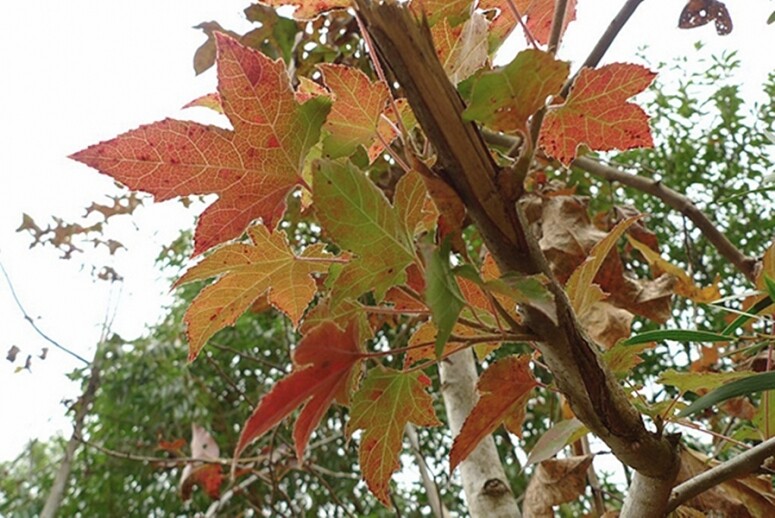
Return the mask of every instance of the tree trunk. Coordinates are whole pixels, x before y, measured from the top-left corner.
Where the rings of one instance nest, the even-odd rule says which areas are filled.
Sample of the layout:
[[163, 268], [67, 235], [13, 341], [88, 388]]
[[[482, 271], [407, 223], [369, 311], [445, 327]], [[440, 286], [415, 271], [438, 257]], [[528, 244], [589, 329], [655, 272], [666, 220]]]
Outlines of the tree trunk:
[[74, 430], [66, 446], [64, 455], [41, 514], [39, 518], [54, 518], [57, 514], [65, 493], [72, 468], [74, 457], [81, 440], [84, 422], [94, 398], [99, 382], [99, 363], [98, 356], [99, 352], [99, 346], [92, 361], [87, 388], [75, 404]]
[[[477, 447], [460, 465], [463, 486], [470, 515], [474, 518], [511, 518], [520, 516], [520, 512], [504, 471], [493, 438], [490, 434]], [[473, 353], [469, 348], [452, 356], [441, 364], [442, 391], [449, 425], [453, 436], [457, 436], [478, 398], [476, 387], [478, 378]]]

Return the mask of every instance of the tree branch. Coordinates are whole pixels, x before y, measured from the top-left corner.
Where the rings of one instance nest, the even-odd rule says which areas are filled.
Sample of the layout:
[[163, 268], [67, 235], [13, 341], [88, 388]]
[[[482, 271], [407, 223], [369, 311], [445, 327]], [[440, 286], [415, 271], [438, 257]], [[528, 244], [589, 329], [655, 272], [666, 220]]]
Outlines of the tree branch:
[[405, 433], [409, 440], [410, 446], [420, 472], [422, 482], [434, 517], [439, 518], [449, 518], [449, 511], [441, 500], [439, 488], [435, 479], [429, 471], [426, 461], [421, 452], [419, 441], [415, 426], [411, 423], [407, 423], [405, 427]]
[[499, 172], [475, 124], [464, 122], [462, 116], [464, 105], [438, 60], [427, 26], [421, 26], [407, 10], [397, 5], [356, 0], [361, 15], [384, 62], [393, 69], [417, 118], [437, 152], [438, 161], [434, 171], [458, 193], [503, 274], [514, 273], [528, 274], [543, 273], [549, 280], [547, 287], [555, 301], [556, 315], [549, 315], [529, 304], [522, 305], [524, 325], [539, 338], [538, 347], [555, 378], [559, 389], [567, 396], [576, 415], [626, 463], [652, 477], [672, 481], [679, 465], [674, 441], [649, 432], [617, 380], [601, 360], [598, 347], [589, 341], [579, 324], [562, 286], [556, 281], [534, 236], [530, 234], [515, 205], [505, 198], [496, 181]]
[[[668, 206], [689, 218], [721, 255], [731, 263], [752, 283], [755, 279], [755, 268], [757, 260], [742, 253], [691, 200], [684, 195], [666, 186], [662, 182], [642, 177], [635, 174], [628, 173], [611, 166], [603, 164], [589, 157], [579, 157], [573, 161], [572, 165], [600, 178], [613, 182], [617, 182], [658, 198]], [[509, 135], [497, 133], [484, 129], [482, 133], [486, 141], [495, 146], [509, 148], [518, 144], [520, 140]]]
[[568, 0], [556, 0], [548, 44], [548, 51], [554, 54], [558, 49], [562, 35], [565, 17], [566, 15]]
[[743, 254], [716, 226], [694, 203], [685, 196], [657, 181], [621, 171], [613, 167], [602, 164], [588, 157], [579, 157], [571, 164], [594, 175], [609, 181], [614, 181], [654, 196], [661, 200], [668, 206], [681, 213], [691, 220], [721, 255], [731, 263], [749, 280], [753, 282], [755, 277], [754, 272], [756, 260]]
[[752, 473], [762, 465], [765, 460], [775, 454], [775, 437], [769, 439], [729, 460], [710, 469], [677, 486], [673, 490], [666, 509], [667, 514], [683, 503], [709, 489], [728, 480]]

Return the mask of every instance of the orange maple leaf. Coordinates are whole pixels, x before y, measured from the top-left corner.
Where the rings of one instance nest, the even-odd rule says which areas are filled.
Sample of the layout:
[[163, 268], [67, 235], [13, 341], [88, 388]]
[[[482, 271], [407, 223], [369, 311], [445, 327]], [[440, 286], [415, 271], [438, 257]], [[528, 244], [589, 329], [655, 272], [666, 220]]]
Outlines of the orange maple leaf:
[[410, 4], [410, 9], [412, 9], [418, 17], [426, 17], [430, 26], [434, 26], [439, 20], [448, 20], [452, 25], [456, 25], [465, 19], [469, 13], [471, 8], [472, 0], [413, 0]]
[[359, 450], [359, 458], [360, 466], [369, 489], [385, 506], [390, 506], [389, 483], [392, 474], [400, 467], [399, 456], [405, 426], [409, 421], [421, 426], [440, 426], [433, 407], [433, 400], [425, 390], [432, 382], [423, 372], [404, 372], [378, 367], [370, 371], [358, 392], [353, 396], [350, 421], [347, 426], [347, 437], [351, 436], [357, 429], [364, 429]]
[[243, 427], [234, 455], [236, 459], [251, 442], [259, 438], [278, 424], [299, 406], [303, 406], [295, 425], [293, 435], [298, 459], [302, 459], [304, 451], [312, 432], [335, 399], [346, 405], [353, 376], [357, 374], [356, 366], [364, 356], [360, 348], [356, 321], [351, 321], [344, 331], [330, 320], [306, 332], [293, 354], [294, 370], [274, 385], [271, 391], [263, 397]]
[[491, 433], [502, 423], [513, 433], [521, 436], [521, 429], [525, 414], [525, 405], [532, 390], [537, 384], [529, 368], [530, 356], [510, 356], [501, 359], [491, 365], [481, 376], [477, 386], [480, 396], [479, 400], [464, 423], [460, 432], [454, 441], [450, 456], [450, 470], [453, 471], [476, 447], [482, 439]]
[[333, 93], [335, 97], [330, 114], [324, 126], [328, 133], [323, 140], [323, 151], [325, 156], [336, 158], [351, 155], [359, 145], [370, 146], [377, 137], [377, 130], [380, 117], [388, 102], [390, 95], [386, 84], [381, 81], [372, 82], [366, 74], [356, 68], [332, 64], [319, 65], [325, 84]]
[[215, 283], [203, 289], [189, 306], [184, 317], [189, 340], [189, 361], [193, 360], [211, 336], [222, 328], [233, 324], [242, 313], [263, 294], [269, 292], [268, 300], [272, 305], [286, 314], [296, 326], [318, 288], [311, 274], [325, 272], [336, 259], [323, 251], [324, 245], [318, 244], [306, 248], [299, 257], [290, 250], [285, 233], [280, 230], [271, 235], [266, 227], [260, 225], [251, 228], [248, 232], [254, 244], [234, 243], [220, 248], [190, 269], [176, 282], [175, 286], [212, 277], [218, 277]]
[[577, 78], [566, 102], [548, 111], [543, 124], [539, 141], [547, 153], [567, 165], [576, 157], [578, 145], [585, 144], [595, 150], [605, 151], [615, 149], [625, 150], [637, 147], [652, 147], [653, 143], [646, 113], [638, 106], [626, 100], [641, 92], [650, 85], [656, 75], [645, 67], [633, 64], [615, 63], [596, 69], [583, 69]]
[[159, 201], [179, 196], [216, 193], [220, 197], [201, 214], [196, 230], [194, 253], [198, 254], [220, 243], [239, 236], [254, 219], [261, 218], [267, 227], [272, 228], [283, 213], [287, 194], [302, 182], [300, 175], [307, 152], [319, 139], [320, 129], [329, 109], [329, 100], [324, 97], [315, 97], [302, 104], [297, 102], [282, 60], [274, 61], [261, 53], [243, 46], [233, 39], [217, 32], [218, 89], [223, 110], [234, 127], [233, 131], [196, 123], [168, 119], [130, 131], [111, 140], [90, 147], [71, 156], [134, 189], [149, 192]]

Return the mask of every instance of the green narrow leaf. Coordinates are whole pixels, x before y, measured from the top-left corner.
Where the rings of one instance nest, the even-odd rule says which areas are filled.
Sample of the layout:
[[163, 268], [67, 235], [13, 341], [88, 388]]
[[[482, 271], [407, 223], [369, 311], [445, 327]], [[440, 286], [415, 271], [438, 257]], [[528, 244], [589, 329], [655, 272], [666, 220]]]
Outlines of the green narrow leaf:
[[767, 21], [767, 25], [775, 23], [775, 11], [772, 12]]
[[679, 413], [677, 417], [687, 417], [729, 399], [740, 396], [775, 389], [775, 372], [766, 372], [753, 375], [749, 377], [728, 383], [698, 399]]
[[734, 337], [724, 334], [704, 331], [671, 329], [669, 330], [662, 330], [648, 331], [634, 336], [622, 342], [623, 345], [636, 345], [654, 341], [670, 340], [682, 342], [722, 342], [734, 340]]
[[445, 239], [440, 248], [432, 252], [427, 259], [426, 278], [426, 301], [438, 331], [435, 346], [436, 357], [440, 357], [447, 341], [462, 309], [465, 305], [465, 300], [453, 276], [449, 261], [449, 257], [451, 245], [450, 239]]
[[775, 280], [766, 275], [764, 277], [764, 284], [770, 299], [775, 300]]
[[744, 325], [750, 320], [773, 304], [773, 298], [768, 295], [751, 307], [746, 313], [739, 316], [721, 332], [723, 334], [729, 336], [733, 334], [738, 329]]

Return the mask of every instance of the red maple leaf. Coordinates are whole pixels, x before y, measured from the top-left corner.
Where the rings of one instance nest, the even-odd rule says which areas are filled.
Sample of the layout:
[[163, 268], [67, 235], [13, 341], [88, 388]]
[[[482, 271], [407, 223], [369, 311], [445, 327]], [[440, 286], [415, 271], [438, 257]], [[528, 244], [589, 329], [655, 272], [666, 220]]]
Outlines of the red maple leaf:
[[460, 432], [454, 441], [450, 456], [451, 471], [472, 452], [483, 438], [490, 434], [502, 423], [513, 433], [521, 436], [521, 428], [525, 413], [525, 404], [530, 393], [537, 384], [529, 368], [529, 356], [510, 356], [493, 363], [482, 375], [477, 386], [481, 397], [464, 423]]
[[297, 102], [282, 60], [274, 61], [261, 53], [243, 46], [233, 39], [218, 32], [216, 36], [219, 94], [224, 112], [234, 127], [233, 131], [186, 121], [165, 120], [130, 131], [111, 140], [87, 148], [70, 157], [97, 169], [133, 189], [149, 192], [159, 201], [179, 196], [216, 193], [219, 198], [201, 214], [196, 230], [194, 253], [198, 254], [218, 244], [239, 236], [253, 220], [260, 218], [270, 230], [283, 213], [287, 194], [302, 182], [301, 173], [307, 151], [319, 140], [320, 128], [328, 112], [329, 102], [325, 97], [315, 97], [302, 104]]
[[364, 355], [360, 350], [356, 321], [351, 321], [344, 331], [330, 320], [308, 331], [294, 352], [294, 368], [292, 372], [274, 385], [271, 391], [263, 397], [243, 428], [235, 453], [236, 459], [248, 444], [264, 435], [297, 408], [303, 406], [294, 428], [294, 439], [297, 456], [301, 459], [312, 432], [335, 399], [344, 404], [348, 402], [351, 381], [356, 371], [355, 367]]
[[585, 144], [595, 150], [629, 149], [637, 147], [652, 147], [653, 143], [648, 123], [648, 116], [640, 107], [626, 100], [641, 92], [650, 85], [656, 74], [641, 65], [616, 63], [596, 69], [582, 69], [566, 102], [548, 111], [543, 124], [539, 141], [547, 153], [567, 165], [576, 157], [578, 145]]
[[[549, 39], [554, 12], [555, 0], [513, 0], [514, 5], [525, 20], [525, 24], [538, 43], [546, 45]], [[486, 10], [498, 8], [499, 12], [498, 16], [493, 21], [490, 32], [497, 40], [503, 40], [514, 28], [518, 23], [512, 11], [508, 0], [480, 0], [479, 7]], [[576, 0], [568, 0], [562, 28], [563, 34], [570, 22], [576, 20]]]

